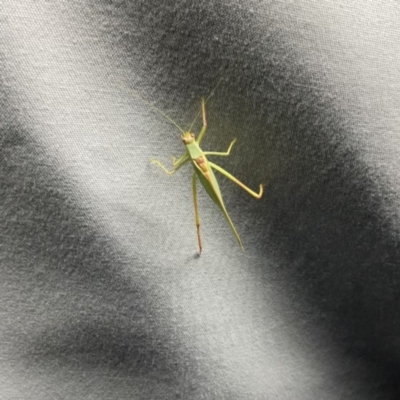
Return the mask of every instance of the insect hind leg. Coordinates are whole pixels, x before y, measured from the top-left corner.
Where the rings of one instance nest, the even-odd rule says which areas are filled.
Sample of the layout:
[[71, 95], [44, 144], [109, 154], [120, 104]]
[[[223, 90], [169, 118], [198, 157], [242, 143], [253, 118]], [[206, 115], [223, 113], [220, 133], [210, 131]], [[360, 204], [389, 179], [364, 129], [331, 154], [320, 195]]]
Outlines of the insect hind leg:
[[196, 172], [194, 172], [192, 178], [193, 198], [194, 202], [195, 216], [195, 220], [197, 232], [198, 241], [199, 249], [199, 254], [201, 254], [202, 250], [202, 243], [200, 231], [200, 222], [198, 206], [197, 195], [197, 179]]
[[260, 184], [259, 189], [259, 193], [255, 192], [245, 185], [232, 175], [222, 168], [215, 164], [209, 161], [209, 165], [214, 169], [218, 171], [225, 176], [231, 180], [251, 195], [256, 198], [259, 199], [262, 197], [264, 185]]

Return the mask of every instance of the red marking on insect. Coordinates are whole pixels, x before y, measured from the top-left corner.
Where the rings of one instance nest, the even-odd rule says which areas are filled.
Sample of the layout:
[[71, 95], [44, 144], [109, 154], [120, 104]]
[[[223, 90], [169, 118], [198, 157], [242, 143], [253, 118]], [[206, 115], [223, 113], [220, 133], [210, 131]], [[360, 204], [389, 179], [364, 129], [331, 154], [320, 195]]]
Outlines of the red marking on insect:
[[202, 156], [201, 156], [196, 159], [195, 160], [196, 163], [203, 172], [206, 173], [208, 171], [205, 158]]

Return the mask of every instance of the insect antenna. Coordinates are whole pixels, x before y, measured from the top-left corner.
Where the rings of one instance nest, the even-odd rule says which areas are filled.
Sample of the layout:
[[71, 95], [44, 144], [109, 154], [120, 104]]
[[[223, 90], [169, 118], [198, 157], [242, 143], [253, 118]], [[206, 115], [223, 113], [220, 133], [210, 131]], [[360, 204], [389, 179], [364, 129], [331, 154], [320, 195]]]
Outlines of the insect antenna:
[[139, 99], [152, 109], [160, 114], [171, 123], [183, 134], [186, 132], [170, 117], [164, 112], [160, 109], [148, 101], [132, 88], [122, 88], [121, 86], [121, 89], [125, 89], [124, 90], [129, 92], [137, 98]]
[[[208, 101], [220, 84], [222, 82], [223, 78], [221, 77], [214, 88], [212, 90], [208, 96], [205, 101], [205, 103], [206, 105]], [[202, 111], [201, 109], [200, 109], [197, 114], [195, 118], [187, 130], [187, 132], [191, 132], [192, 129], [199, 116], [201, 115]]]

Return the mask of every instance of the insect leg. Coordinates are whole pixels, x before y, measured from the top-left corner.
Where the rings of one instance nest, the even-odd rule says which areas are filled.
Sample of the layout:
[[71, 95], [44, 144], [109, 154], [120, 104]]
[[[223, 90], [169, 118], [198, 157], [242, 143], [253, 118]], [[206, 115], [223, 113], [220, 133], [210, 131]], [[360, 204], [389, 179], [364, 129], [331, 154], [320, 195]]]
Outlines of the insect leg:
[[199, 250], [200, 255], [202, 251], [202, 244], [200, 232], [200, 221], [198, 208], [197, 193], [197, 189], [196, 178], [197, 180], [196, 172], [194, 172], [192, 178], [193, 197], [194, 201], [195, 215], [195, 220], [198, 240]]
[[209, 165], [216, 170], [231, 180], [254, 197], [258, 199], [262, 198], [263, 190], [263, 186], [261, 183], [260, 186], [259, 193], [257, 193], [252, 190], [245, 185], [232, 175], [227, 172], [227, 171], [215, 164], [209, 161]]
[[231, 143], [227, 151], [225, 152], [205, 152], [203, 153], [207, 156], [209, 155], [216, 156], [229, 156], [232, 148], [235, 143], [237, 139], [234, 139]]
[[186, 155], [178, 159], [174, 164], [174, 168], [170, 171], [159, 161], [154, 159], [150, 161], [150, 162], [159, 166], [166, 174], [171, 175], [172, 175], [180, 169], [185, 163], [189, 161], [189, 157], [186, 156]]
[[199, 145], [206, 132], [207, 126], [206, 113], [205, 104], [205, 100], [206, 99], [202, 98], [202, 109], [203, 125], [198, 137], [197, 142]]
[[174, 157], [172, 157], [173, 166], [175, 167], [181, 163], [182, 161], [188, 157], [186, 153], [183, 155], [178, 159], [177, 159]]

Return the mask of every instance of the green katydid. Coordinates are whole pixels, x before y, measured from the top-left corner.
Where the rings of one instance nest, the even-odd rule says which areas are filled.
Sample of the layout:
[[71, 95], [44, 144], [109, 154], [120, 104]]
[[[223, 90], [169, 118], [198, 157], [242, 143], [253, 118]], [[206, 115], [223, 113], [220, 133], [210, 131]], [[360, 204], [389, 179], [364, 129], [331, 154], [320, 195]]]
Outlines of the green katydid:
[[177, 159], [173, 156], [173, 169], [169, 170], [157, 160], [151, 160], [151, 162], [159, 166], [166, 174], [171, 175], [178, 171], [186, 163], [191, 162], [194, 168], [192, 179], [192, 185], [195, 214], [195, 220], [198, 240], [199, 252], [201, 255], [202, 247], [202, 243], [200, 231], [200, 222], [197, 197], [197, 179], [199, 179], [207, 193], [220, 209], [228, 222], [240, 246], [244, 250], [240, 237], [225, 207], [217, 180], [214, 174], [213, 169], [219, 172], [231, 180], [255, 198], [260, 199], [263, 193], [263, 186], [261, 183], [258, 193], [252, 190], [222, 168], [208, 160], [206, 156], [229, 156], [232, 149], [236, 141], [236, 138], [231, 142], [227, 152], [221, 152], [201, 151], [200, 144], [207, 130], [206, 109], [206, 101], [203, 97], [201, 109], [203, 122], [201, 130], [197, 139], [195, 138], [195, 134], [190, 131], [197, 117], [193, 122], [189, 129], [185, 131], [174, 121], [168, 116], [160, 110], [146, 101], [146, 103], [162, 115], [178, 128], [182, 134], [181, 138], [186, 148], [186, 152], [181, 157]]

